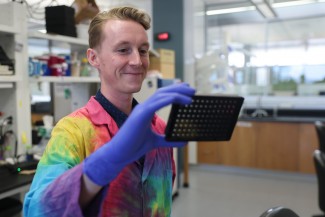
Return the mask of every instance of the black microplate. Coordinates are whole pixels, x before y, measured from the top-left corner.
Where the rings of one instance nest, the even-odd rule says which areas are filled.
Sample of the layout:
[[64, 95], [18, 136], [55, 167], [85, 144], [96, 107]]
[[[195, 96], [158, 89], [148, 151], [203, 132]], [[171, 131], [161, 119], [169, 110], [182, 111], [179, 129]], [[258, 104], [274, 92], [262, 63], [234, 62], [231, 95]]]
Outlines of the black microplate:
[[165, 132], [166, 140], [171, 141], [228, 141], [230, 140], [239, 115], [240, 110], [244, 100], [244, 98], [239, 96], [201, 96], [197, 95], [193, 97], [193, 102], [188, 105], [183, 105], [173, 104], [171, 110]]

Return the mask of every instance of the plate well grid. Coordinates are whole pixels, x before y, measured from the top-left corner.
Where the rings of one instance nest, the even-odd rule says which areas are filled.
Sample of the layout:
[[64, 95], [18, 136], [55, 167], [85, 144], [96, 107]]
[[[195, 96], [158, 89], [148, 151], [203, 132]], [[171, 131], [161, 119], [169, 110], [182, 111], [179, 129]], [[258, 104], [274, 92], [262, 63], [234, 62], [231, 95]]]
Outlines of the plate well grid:
[[244, 100], [244, 98], [239, 96], [194, 96], [192, 104], [186, 105], [181, 105], [173, 104], [170, 113], [165, 133], [167, 141], [226, 141], [230, 140], [233, 131], [238, 118], [239, 113]]

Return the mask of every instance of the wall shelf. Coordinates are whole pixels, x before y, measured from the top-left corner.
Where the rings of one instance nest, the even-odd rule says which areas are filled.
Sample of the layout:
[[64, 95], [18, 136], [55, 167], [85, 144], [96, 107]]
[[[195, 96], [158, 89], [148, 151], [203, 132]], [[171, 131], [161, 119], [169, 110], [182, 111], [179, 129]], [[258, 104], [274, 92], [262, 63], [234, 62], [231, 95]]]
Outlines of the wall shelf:
[[60, 42], [64, 42], [76, 45], [87, 46], [88, 46], [88, 42], [86, 39], [82, 39], [73, 37], [66, 36], [54, 34], [49, 34], [38, 32], [29, 32], [28, 34], [28, 38], [42, 39], [54, 41]]
[[0, 25], [0, 32], [3, 33], [16, 34], [18, 33], [16, 29], [10, 26], [5, 25], [1, 24]]
[[15, 76], [17, 75], [2, 76], [0, 74], [0, 83], [4, 83], [13, 82], [21, 81], [21, 77]]
[[99, 77], [82, 77], [64, 76], [42, 76], [40, 77], [32, 77], [30, 78], [30, 82], [43, 82], [60, 83], [99, 83], [100, 81]]
[[1, 82], [0, 85], [0, 89], [14, 88], [12, 87], [14, 87], [13, 83], [7, 82]]

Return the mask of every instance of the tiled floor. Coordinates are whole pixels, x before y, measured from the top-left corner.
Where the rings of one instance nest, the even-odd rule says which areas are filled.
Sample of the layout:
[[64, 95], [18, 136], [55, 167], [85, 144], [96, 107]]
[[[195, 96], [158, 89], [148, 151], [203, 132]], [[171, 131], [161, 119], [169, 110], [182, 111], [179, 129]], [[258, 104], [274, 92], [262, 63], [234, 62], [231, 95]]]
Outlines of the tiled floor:
[[310, 217], [316, 214], [320, 214], [317, 198], [317, 180], [315, 175], [305, 175], [293, 173], [275, 172], [260, 170], [246, 169], [242, 169], [230, 167], [223, 167], [203, 165], [197, 166], [190, 166], [189, 177], [189, 188], [180, 187], [178, 191], [179, 195], [175, 199], [173, 203], [172, 217], [259, 217], [263, 212], [272, 207], [279, 206], [283, 206], [291, 209], [297, 213], [300, 217]]

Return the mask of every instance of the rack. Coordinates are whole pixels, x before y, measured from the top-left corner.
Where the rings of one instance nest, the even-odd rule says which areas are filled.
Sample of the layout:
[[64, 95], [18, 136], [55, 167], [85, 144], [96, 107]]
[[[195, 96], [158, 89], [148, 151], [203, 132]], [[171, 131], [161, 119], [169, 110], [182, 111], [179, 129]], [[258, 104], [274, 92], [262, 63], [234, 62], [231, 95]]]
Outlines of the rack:
[[32, 77], [30, 78], [30, 82], [43, 82], [60, 83], [99, 83], [100, 81], [99, 77], [82, 77], [64, 76], [41, 76], [39, 77]]
[[[0, 111], [4, 114], [0, 119], [11, 116], [13, 121], [11, 126], [12, 130], [16, 136], [17, 142], [17, 154], [19, 155], [25, 153], [26, 145], [30, 144], [31, 140], [31, 127], [30, 122], [31, 118], [30, 105], [30, 98], [28, 82], [27, 65], [27, 33], [26, 12], [24, 5], [14, 2], [1, 4], [0, 9], [0, 44], [3, 49], [10, 59], [14, 61], [14, 75], [0, 75]], [[12, 146], [13, 150], [8, 156], [12, 157], [14, 150]], [[13, 147], [15, 145], [10, 143]]]
[[64, 42], [76, 45], [84, 46], [88, 46], [88, 42], [87, 40], [73, 37], [66, 36], [54, 34], [49, 34], [38, 32], [29, 32], [28, 35], [29, 38], [41, 39], [50, 40], [48, 41]]

